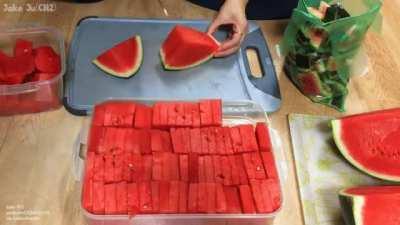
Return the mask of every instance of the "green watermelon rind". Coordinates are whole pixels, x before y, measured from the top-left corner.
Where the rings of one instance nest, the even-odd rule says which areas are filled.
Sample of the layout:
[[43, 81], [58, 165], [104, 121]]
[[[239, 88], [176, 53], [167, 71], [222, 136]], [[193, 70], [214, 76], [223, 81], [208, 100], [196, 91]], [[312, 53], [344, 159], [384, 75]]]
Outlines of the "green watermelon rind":
[[140, 59], [137, 63], [133, 65], [132, 69], [122, 73], [120, 72], [115, 71], [105, 66], [99, 62], [95, 59], [92, 62], [98, 67], [109, 75], [113, 77], [128, 79], [135, 75], [139, 70], [143, 62], [143, 47], [141, 39], [141, 37], [136, 35], [135, 40], [138, 46], [138, 58]]
[[210, 54], [208, 57], [194, 63], [187, 66], [179, 67], [177, 67], [171, 66], [165, 63], [165, 55], [161, 47], [159, 55], [160, 56], [163, 68], [168, 71], [176, 71], [188, 69], [199, 66], [200, 65], [207, 62], [207, 61], [211, 60], [214, 56], [214, 54]]
[[363, 213], [363, 209], [365, 202], [365, 197], [361, 195], [351, 194], [346, 192], [347, 190], [348, 189], [344, 189], [339, 192], [339, 199], [343, 213], [344, 218], [347, 225], [363, 225], [363, 218], [362, 220]]
[[[200, 65], [209, 61], [214, 57], [215, 53], [215, 52], [211, 54], [207, 57], [194, 63], [187, 66], [177, 67], [171, 66], [166, 63], [165, 56], [164, 52], [162, 47], [161, 46], [159, 53], [159, 54], [163, 68], [168, 71], [175, 71], [184, 70], [199, 66]], [[215, 39], [212, 35], [208, 35], [219, 47], [220, 45], [219, 41]]]
[[338, 119], [336, 120], [332, 120], [331, 122], [334, 140], [339, 150], [346, 160], [352, 164], [354, 166], [365, 173], [374, 177], [384, 180], [392, 181], [396, 182], [400, 182], [400, 177], [381, 173], [372, 170], [363, 165], [353, 158], [347, 149], [346, 146], [342, 140], [341, 135], [342, 128], [341, 127], [341, 121], [342, 120]]

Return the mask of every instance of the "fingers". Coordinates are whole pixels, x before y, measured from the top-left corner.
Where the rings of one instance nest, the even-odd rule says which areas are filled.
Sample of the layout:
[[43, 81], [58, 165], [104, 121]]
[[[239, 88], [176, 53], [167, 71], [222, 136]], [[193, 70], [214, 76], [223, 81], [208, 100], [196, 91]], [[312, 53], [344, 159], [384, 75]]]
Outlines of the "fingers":
[[221, 52], [235, 47], [240, 45], [240, 44], [242, 37], [243, 34], [240, 32], [237, 32], [233, 33], [231, 38], [221, 43], [221, 45], [219, 51], [221, 51]]
[[207, 34], [212, 35], [218, 28], [221, 24], [218, 19], [217, 17], [216, 20], [215, 18], [213, 22], [212, 20], [212, 22], [209, 26], [207, 32]]
[[223, 51], [219, 51], [213, 56], [218, 57], [224, 57], [232, 54], [236, 52], [240, 47], [241, 46], [236, 46], [234, 47]]

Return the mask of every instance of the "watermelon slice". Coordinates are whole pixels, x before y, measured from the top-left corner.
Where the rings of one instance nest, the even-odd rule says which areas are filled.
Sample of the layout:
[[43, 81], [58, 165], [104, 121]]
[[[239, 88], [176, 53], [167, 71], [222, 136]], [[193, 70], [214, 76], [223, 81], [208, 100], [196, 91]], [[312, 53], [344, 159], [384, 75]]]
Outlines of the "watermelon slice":
[[128, 78], [134, 75], [139, 69], [142, 63], [143, 57], [143, 51], [142, 44], [140, 36], [134, 36], [122, 42], [117, 44], [96, 57], [93, 61], [94, 64], [107, 73], [113, 76], [121, 78]]
[[166, 39], [163, 43], [160, 50], [160, 54], [162, 63], [165, 69], [170, 70], [182, 70], [194, 67], [199, 65], [207, 61], [212, 58], [219, 48], [219, 43], [211, 36], [199, 31], [192, 28], [179, 25], [177, 25], [171, 31]]
[[307, 72], [305, 73], [299, 74], [298, 81], [299, 79], [300, 84], [300, 88], [305, 95], [312, 95], [310, 96], [321, 95], [322, 93], [322, 85], [318, 75], [316, 73], [312, 72]]
[[345, 189], [339, 192], [339, 197], [344, 218], [347, 225], [395, 225], [399, 224], [400, 206], [400, 186], [366, 186], [364, 187], [354, 187]]
[[375, 177], [387, 180], [396, 181], [400, 181], [400, 153], [399, 149], [400, 143], [400, 108], [392, 109], [356, 115], [346, 117], [332, 121], [333, 135], [335, 142], [343, 156], [353, 165], [359, 169]]

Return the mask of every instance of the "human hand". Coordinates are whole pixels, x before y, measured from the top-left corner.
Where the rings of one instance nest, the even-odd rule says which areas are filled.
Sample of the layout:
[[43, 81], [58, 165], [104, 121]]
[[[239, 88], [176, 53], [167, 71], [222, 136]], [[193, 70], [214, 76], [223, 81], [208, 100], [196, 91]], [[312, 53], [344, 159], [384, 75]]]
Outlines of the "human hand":
[[237, 51], [240, 47], [240, 45], [244, 38], [247, 32], [248, 24], [245, 13], [245, 8], [248, 0], [225, 0], [225, 3], [224, 3], [215, 19], [213, 20], [208, 29], [207, 33], [210, 34], [214, 33], [219, 27], [224, 25], [229, 26], [230, 30], [229, 36], [226, 40], [222, 42], [218, 51], [215, 55], [217, 57], [223, 57], [231, 54]]

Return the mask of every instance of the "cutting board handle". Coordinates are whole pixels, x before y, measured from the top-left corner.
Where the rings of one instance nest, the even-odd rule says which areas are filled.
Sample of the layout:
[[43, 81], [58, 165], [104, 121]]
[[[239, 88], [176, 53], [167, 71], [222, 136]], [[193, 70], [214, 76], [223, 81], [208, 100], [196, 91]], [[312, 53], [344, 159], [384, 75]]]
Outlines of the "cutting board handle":
[[[275, 69], [273, 63], [272, 58], [263, 35], [261, 29], [258, 29], [247, 34], [241, 46], [242, 54], [238, 54], [241, 56], [244, 63], [245, 75], [255, 87], [263, 92], [273, 96], [277, 98], [281, 97]], [[253, 49], [257, 52], [262, 74], [262, 77], [255, 77], [252, 75], [248, 58], [246, 52], [249, 49]]]

